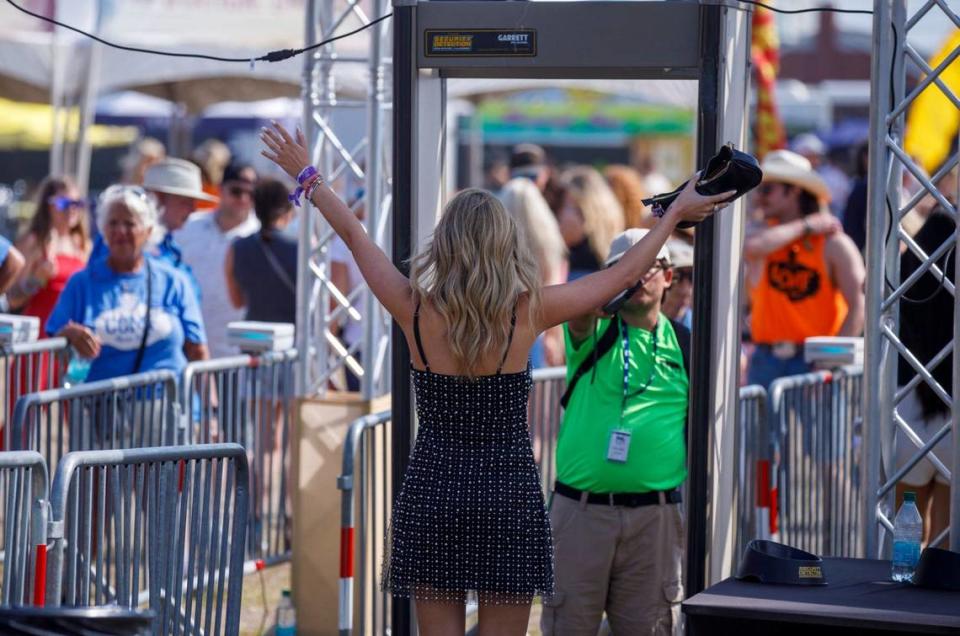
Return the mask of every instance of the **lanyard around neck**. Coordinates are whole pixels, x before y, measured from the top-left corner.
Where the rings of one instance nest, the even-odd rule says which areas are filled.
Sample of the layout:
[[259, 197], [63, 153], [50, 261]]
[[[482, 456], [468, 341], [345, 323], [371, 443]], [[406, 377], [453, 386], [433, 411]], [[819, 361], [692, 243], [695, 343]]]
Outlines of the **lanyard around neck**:
[[657, 324], [655, 324], [651, 333], [652, 341], [652, 349], [650, 374], [647, 380], [637, 389], [631, 393], [629, 385], [629, 337], [627, 324], [618, 316], [622, 341], [623, 377], [623, 391], [622, 410], [626, 408], [626, 403], [629, 398], [635, 397], [645, 392], [651, 385], [655, 377], [658, 348], [657, 337]]

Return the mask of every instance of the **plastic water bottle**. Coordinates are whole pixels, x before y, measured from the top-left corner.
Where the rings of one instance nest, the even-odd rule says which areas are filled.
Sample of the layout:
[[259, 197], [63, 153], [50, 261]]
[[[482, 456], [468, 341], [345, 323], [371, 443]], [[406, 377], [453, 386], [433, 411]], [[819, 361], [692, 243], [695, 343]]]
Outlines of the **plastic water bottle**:
[[923, 526], [923, 520], [917, 508], [915, 492], [905, 492], [903, 502], [894, 520], [893, 554], [892, 563], [892, 580], [899, 582], [911, 582], [914, 570], [919, 560]]
[[70, 356], [68, 364], [63, 380], [63, 387], [68, 388], [81, 384], [85, 381], [89, 372], [92, 360], [81, 357], [73, 347], [70, 347]]
[[289, 589], [284, 589], [277, 609], [277, 614], [275, 630], [274, 632], [275, 636], [295, 636], [296, 632], [296, 620], [295, 609], [292, 602], [291, 593]]

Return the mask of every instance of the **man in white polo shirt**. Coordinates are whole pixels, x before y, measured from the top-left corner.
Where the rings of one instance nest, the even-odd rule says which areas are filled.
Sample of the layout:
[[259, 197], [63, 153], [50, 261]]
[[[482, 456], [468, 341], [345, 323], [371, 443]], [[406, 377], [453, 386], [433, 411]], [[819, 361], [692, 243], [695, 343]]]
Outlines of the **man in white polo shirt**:
[[257, 179], [256, 172], [249, 166], [236, 167], [232, 166], [225, 171], [221, 189], [220, 204], [214, 212], [195, 212], [175, 237], [181, 247], [184, 261], [191, 266], [202, 292], [201, 306], [204, 322], [207, 327], [207, 339], [211, 357], [222, 357], [239, 353], [227, 345], [227, 323], [243, 319], [244, 309], [235, 309], [229, 300], [224, 275], [224, 261], [227, 249], [235, 239], [248, 236], [260, 230], [260, 224], [253, 212], [253, 189]]

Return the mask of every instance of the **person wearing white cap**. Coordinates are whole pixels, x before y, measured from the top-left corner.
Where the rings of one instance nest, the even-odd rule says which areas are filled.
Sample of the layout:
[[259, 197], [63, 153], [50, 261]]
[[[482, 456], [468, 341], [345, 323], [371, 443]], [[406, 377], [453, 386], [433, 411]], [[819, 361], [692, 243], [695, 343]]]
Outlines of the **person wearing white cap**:
[[[673, 279], [670, 251], [662, 245], [641, 286], [624, 303], [616, 315], [599, 318], [592, 313], [565, 324], [568, 388], [556, 451], [557, 478], [549, 507], [555, 545], [556, 596], [543, 602], [542, 630], [545, 635], [597, 634], [604, 612], [613, 634], [670, 634], [677, 624], [683, 592], [682, 572], [684, 536], [680, 488], [687, 475], [685, 436], [688, 403], [690, 331], [661, 313], [661, 298]], [[631, 228], [613, 238], [606, 267], [616, 264], [625, 252], [649, 233], [646, 229]]]
[[853, 241], [843, 233], [838, 220], [823, 207], [830, 201], [829, 189], [807, 159], [791, 151], [779, 150], [768, 154], [762, 162], [763, 182], [755, 191], [754, 202], [763, 212], [764, 225], [748, 228], [744, 249], [750, 272], [751, 334], [756, 347], [751, 357], [748, 373], [749, 383], [768, 386], [775, 378], [807, 372], [809, 367], [803, 358], [803, 342], [809, 336], [860, 336], [864, 322], [864, 263]]

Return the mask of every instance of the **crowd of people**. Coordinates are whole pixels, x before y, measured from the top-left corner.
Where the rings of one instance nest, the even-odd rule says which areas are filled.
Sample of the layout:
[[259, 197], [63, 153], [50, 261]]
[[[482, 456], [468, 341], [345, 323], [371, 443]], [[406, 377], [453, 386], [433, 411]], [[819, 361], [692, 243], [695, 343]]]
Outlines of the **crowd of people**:
[[85, 379], [91, 381], [158, 369], [182, 370], [188, 361], [240, 353], [227, 343], [227, 323], [242, 319], [294, 323], [296, 298], [297, 242], [283, 231], [294, 215], [287, 185], [274, 179], [260, 179], [251, 166], [231, 162], [228, 148], [214, 139], [201, 144], [190, 159], [167, 157], [161, 143], [148, 138], [135, 145], [122, 164], [123, 181], [107, 188], [95, 199], [85, 198], [70, 178], [50, 175], [36, 189], [34, 214], [14, 245], [3, 242], [4, 264], [0, 272], [0, 292], [5, 292], [6, 310], [38, 318], [43, 336], [62, 336], [70, 343], [72, 356], [85, 362]]

